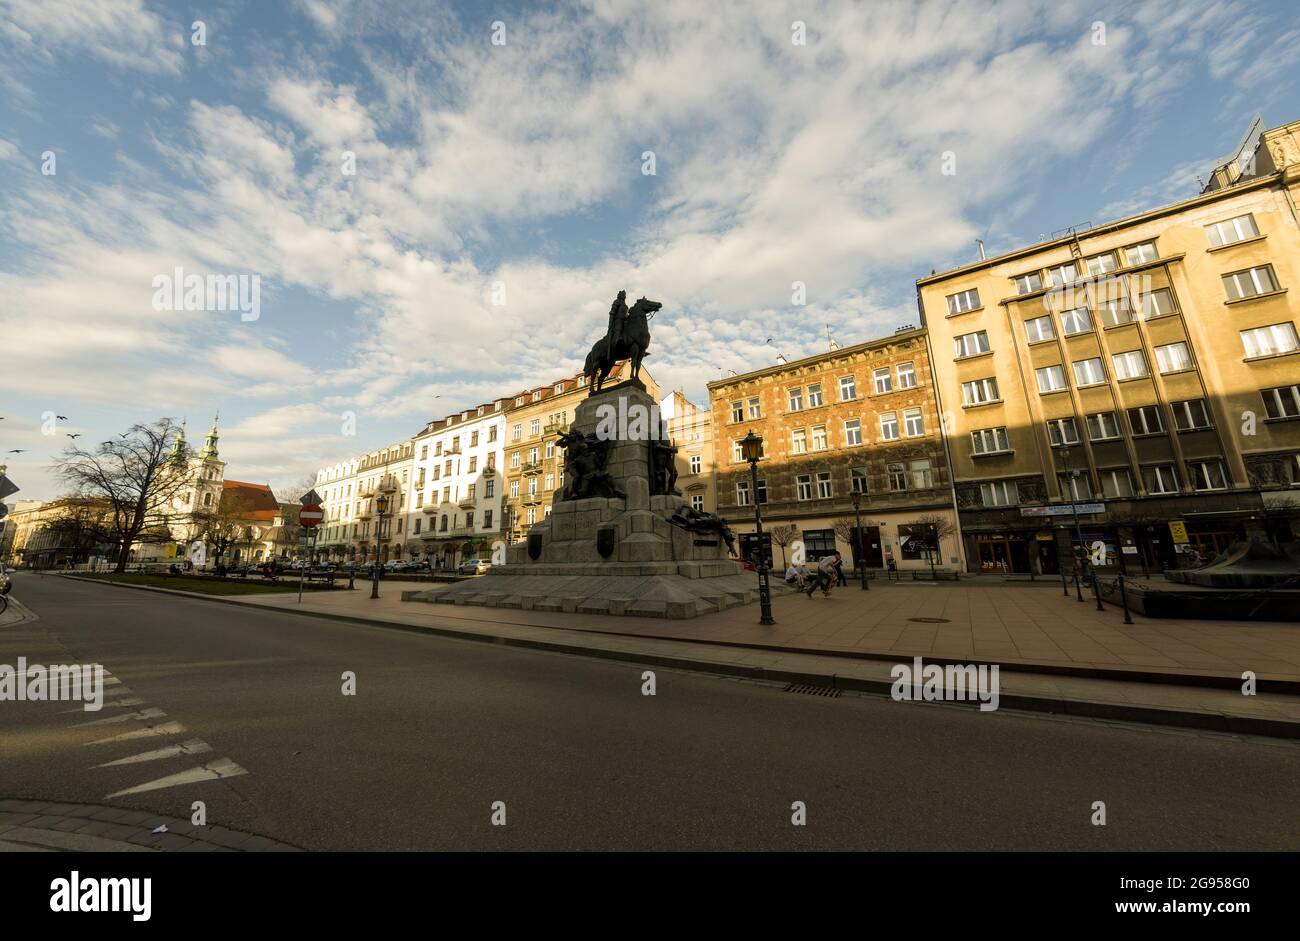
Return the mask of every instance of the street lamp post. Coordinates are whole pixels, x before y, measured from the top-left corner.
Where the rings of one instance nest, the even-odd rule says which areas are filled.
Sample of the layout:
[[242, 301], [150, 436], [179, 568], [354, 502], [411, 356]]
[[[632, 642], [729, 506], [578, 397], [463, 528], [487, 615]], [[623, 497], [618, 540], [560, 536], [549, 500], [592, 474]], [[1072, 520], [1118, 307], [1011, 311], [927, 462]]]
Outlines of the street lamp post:
[[856, 556], [861, 568], [860, 577], [862, 590], [869, 590], [864, 544], [864, 538], [861, 523], [860, 509], [862, 496], [861, 491], [853, 490], [850, 496], [851, 502], [854, 508], [857, 534], [857, 543]]
[[[1076, 583], [1077, 601], [1081, 603], [1084, 601], [1081, 588], [1082, 581], [1084, 574], [1081, 570], [1083, 566], [1085, 550], [1077, 508], [1077, 490], [1076, 485], [1077, 471], [1067, 466], [1067, 471], [1070, 476], [1070, 494], [1071, 506], [1076, 536], [1078, 543], [1077, 558], [1072, 555], [1076, 570]], [[1063, 447], [1061, 451], [1063, 464], [1068, 465], [1070, 451], [1069, 447]]]
[[375, 498], [375, 505], [377, 517], [376, 552], [372, 568], [372, 592], [370, 598], [375, 599], [379, 598], [380, 558], [381, 553], [384, 516], [388, 506], [388, 497], [381, 493]]
[[762, 437], [755, 435], [751, 429], [741, 441], [742, 457], [750, 463], [758, 552], [756, 567], [759, 584], [760, 612], [760, 625], [775, 625], [772, 614], [769, 575], [764, 546], [758, 489], [757, 464], [762, 454]]

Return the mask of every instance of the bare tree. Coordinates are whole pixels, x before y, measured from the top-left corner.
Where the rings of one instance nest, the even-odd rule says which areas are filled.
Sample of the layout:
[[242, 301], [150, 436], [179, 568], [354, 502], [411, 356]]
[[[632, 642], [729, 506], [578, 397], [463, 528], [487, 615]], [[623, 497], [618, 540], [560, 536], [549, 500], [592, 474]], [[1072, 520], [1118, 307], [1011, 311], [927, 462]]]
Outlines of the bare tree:
[[124, 572], [132, 546], [139, 543], [170, 541], [173, 537], [168, 525], [173, 515], [175, 498], [192, 482], [188, 464], [192, 454], [187, 446], [175, 447], [178, 425], [171, 418], [162, 418], [150, 424], [135, 424], [116, 440], [102, 442], [93, 450], [70, 446], [56, 462], [56, 471], [77, 496], [106, 501], [109, 510], [106, 522], [112, 540], [118, 547], [116, 572]]
[[82, 556], [87, 556], [98, 546], [110, 545], [115, 541], [106, 523], [108, 509], [102, 501], [74, 498], [65, 502], [58, 515], [41, 527], [53, 536], [58, 547], [68, 549], [71, 554], [71, 564], [76, 565]]
[[197, 537], [213, 548], [214, 557], [220, 560], [234, 547], [247, 541], [247, 524], [242, 518], [242, 514], [232, 501], [225, 499], [225, 494], [215, 510], [195, 515], [199, 529]]
[[800, 536], [800, 529], [793, 524], [785, 524], [774, 528], [770, 531], [772, 540], [781, 547], [783, 564], [781, 568], [785, 569], [788, 566], [785, 549]]

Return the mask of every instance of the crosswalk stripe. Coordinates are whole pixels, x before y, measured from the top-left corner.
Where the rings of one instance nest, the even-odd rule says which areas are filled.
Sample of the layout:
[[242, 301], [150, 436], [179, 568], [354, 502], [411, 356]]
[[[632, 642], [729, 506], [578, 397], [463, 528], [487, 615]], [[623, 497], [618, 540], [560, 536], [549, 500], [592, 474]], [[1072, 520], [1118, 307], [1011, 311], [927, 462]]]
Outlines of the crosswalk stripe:
[[205, 753], [211, 751], [211, 746], [199, 739], [191, 739], [185, 742], [99, 764], [93, 767], [99, 768], [139, 763], [169, 758], [181, 755], [193, 755]]
[[177, 734], [187, 730], [180, 722], [172, 721], [145, 728], [127, 732], [83, 744], [87, 746], [120, 742], [150, 737]]
[[[136, 697], [130, 697], [119, 700], [110, 701], [102, 703], [102, 708], [112, 708], [131, 707], [141, 705], [146, 701], [142, 698]], [[69, 710], [62, 710], [59, 714], [66, 714], [85, 711], [84, 706], [80, 706]]]
[[166, 713], [162, 710], [157, 708], [148, 708], [140, 711], [77, 724], [72, 727], [87, 727], [120, 723], [133, 720], [140, 720], [165, 717]]
[[132, 694], [132, 690], [124, 685], [119, 685], [111, 689], [104, 690], [103, 695], [107, 697]]
[[224, 779], [247, 774], [247, 771], [226, 757], [210, 763], [140, 785], [135, 787], [122, 790], [106, 795], [104, 800], [192, 783]]

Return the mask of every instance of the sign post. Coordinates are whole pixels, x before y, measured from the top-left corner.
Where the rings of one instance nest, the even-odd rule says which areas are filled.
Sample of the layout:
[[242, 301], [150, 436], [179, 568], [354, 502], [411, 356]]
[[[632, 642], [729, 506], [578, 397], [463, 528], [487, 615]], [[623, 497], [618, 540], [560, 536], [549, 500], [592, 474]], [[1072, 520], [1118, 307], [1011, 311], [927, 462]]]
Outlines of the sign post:
[[320, 504], [313, 502], [306, 502], [308, 497], [319, 498], [313, 489], [302, 498], [303, 504], [300, 510], [299, 524], [308, 530], [308, 556], [300, 570], [300, 582], [297, 603], [301, 603], [306, 572], [314, 552], [317, 534], [316, 527], [324, 520], [324, 514]]

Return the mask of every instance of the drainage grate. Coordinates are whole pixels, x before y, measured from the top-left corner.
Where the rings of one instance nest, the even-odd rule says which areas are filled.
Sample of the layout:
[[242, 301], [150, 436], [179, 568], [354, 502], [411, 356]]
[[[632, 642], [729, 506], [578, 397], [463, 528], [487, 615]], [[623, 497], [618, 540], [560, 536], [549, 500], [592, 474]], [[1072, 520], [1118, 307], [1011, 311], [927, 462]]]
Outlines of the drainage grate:
[[841, 692], [840, 689], [817, 686], [808, 684], [790, 683], [783, 691], [832, 698], [838, 698]]
[[950, 623], [950, 619], [938, 617], [914, 617], [906, 619], [911, 622], [924, 623]]

